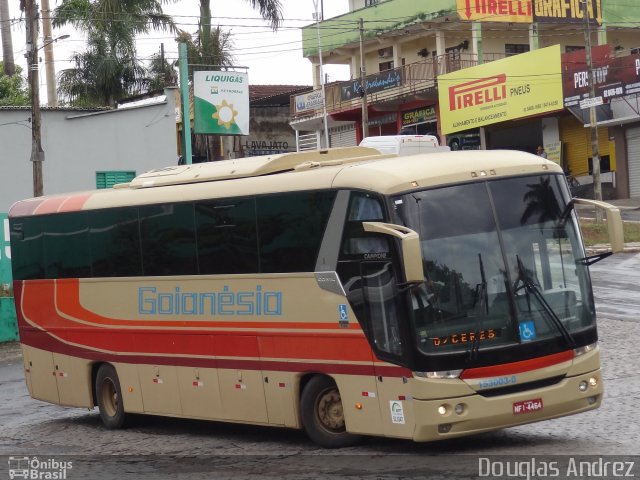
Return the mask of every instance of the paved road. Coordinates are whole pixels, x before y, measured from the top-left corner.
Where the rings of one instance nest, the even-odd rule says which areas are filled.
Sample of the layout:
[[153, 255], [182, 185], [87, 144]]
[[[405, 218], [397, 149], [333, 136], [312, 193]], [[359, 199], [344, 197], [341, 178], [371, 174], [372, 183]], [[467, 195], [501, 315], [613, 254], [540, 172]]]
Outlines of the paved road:
[[[19, 358], [0, 360], [0, 479], [9, 475], [4, 466], [8, 455], [73, 460], [75, 469], [68, 472], [67, 478], [283, 478], [288, 479], [359, 478], [476, 478], [478, 473], [478, 456], [490, 456], [495, 459], [543, 458], [547, 455], [630, 455], [640, 455], [640, 423], [637, 418], [640, 401], [639, 339], [640, 335], [640, 254], [621, 254], [606, 259], [591, 267], [599, 316], [599, 329], [605, 387], [603, 407], [593, 412], [448, 442], [421, 444], [389, 439], [371, 439], [362, 445], [338, 451], [323, 451], [310, 442], [302, 432], [262, 427], [139, 416], [130, 429], [119, 431], [108, 431], [103, 428], [96, 412], [64, 408], [32, 400], [27, 394]], [[640, 457], [635, 457], [635, 476], [640, 478]]]

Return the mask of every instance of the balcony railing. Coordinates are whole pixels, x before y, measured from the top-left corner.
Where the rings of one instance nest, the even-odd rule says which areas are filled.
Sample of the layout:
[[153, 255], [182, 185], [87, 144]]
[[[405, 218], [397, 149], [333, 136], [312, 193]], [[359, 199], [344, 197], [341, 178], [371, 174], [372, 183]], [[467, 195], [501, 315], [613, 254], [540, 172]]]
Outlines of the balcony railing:
[[[444, 55], [429, 58], [394, 69], [369, 75], [364, 78], [368, 85], [367, 104], [373, 105], [387, 102], [391, 103], [401, 99], [417, 95], [437, 95], [437, 76], [478, 65], [477, 56], [469, 53], [449, 53]], [[332, 83], [325, 86], [327, 114], [353, 110], [361, 107], [360, 79], [346, 81]], [[292, 121], [301, 120], [322, 114], [322, 104], [313, 103], [311, 107], [305, 105], [305, 102], [295, 102], [306, 95], [313, 93], [316, 97], [321, 94], [321, 90], [311, 90], [305, 94], [299, 94], [291, 97], [290, 107]], [[483, 58], [485, 63], [503, 58], [505, 54], [484, 54]]]

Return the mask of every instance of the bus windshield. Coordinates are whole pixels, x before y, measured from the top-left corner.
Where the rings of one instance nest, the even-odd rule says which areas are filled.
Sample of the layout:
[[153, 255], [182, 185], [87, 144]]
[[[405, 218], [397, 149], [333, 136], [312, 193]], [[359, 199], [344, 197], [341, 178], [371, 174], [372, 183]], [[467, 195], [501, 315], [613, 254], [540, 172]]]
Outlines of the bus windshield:
[[570, 206], [570, 197], [560, 175], [545, 174], [472, 183], [409, 193], [393, 198], [393, 206], [402, 223], [420, 234], [426, 281], [412, 292], [413, 328], [418, 350], [425, 355], [467, 352], [472, 357], [497, 348], [529, 344], [554, 344], [556, 350], [573, 348], [595, 342], [595, 311], [587, 267], [581, 259], [585, 256], [575, 215]]

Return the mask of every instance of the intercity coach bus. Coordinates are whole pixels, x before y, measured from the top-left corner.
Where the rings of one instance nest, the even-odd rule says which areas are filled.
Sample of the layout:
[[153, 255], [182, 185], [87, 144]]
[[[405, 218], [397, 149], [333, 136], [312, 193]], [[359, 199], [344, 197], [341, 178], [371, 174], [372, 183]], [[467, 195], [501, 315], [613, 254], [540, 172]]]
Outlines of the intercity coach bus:
[[[512, 151], [445, 152], [399, 157], [363, 146], [170, 167], [142, 174], [129, 183], [98, 191], [35, 198], [15, 203], [9, 212], [15, 296], [26, 379], [31, 397], [56, 404], [98, 409], [106, 428], [121, 428], [133, 413], [303, 428], [312, 440], [326, 447], [346, 447], [367, 434], [425, 441], [450, 438], [584, 412], [599, 407], [603, 394], [595, 310], [588, 265], [602, 257], [586, 256], [574, 207], [561, 167], [538, 156]], [[596, 202], [605, 209], [614, 252], [622, 248], [622, 226], [618, 209]]]

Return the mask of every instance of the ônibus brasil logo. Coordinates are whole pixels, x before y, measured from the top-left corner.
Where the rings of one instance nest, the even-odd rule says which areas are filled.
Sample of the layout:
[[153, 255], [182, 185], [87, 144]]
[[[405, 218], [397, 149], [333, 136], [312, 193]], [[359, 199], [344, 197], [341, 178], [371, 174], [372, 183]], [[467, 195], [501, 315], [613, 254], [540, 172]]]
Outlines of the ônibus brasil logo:
[[37, 457], [19, 456], [10, 456], [8, 460], [9, 478], [12, 480], [18, 478], [38, 480], [64, 480], [68, 478], [68, 471], [73, 468], [72, 461], [62, 461], [51, 458], [41, 459]]

